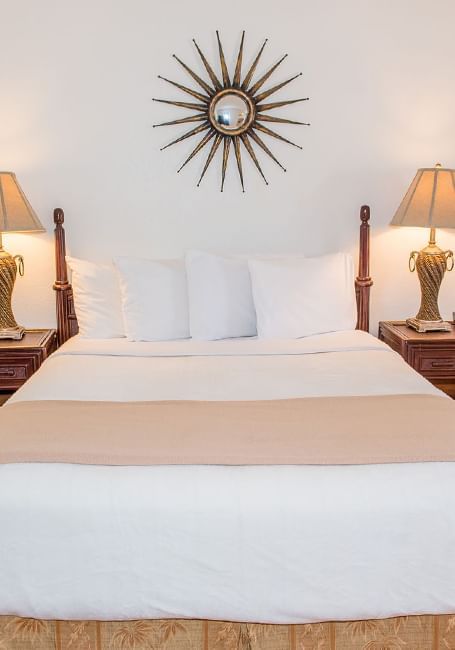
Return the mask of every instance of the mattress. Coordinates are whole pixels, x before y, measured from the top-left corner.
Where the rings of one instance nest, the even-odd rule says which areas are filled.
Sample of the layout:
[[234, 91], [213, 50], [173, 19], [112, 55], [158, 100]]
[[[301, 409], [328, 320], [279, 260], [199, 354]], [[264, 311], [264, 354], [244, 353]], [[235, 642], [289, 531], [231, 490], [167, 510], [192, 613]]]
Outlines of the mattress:
[[[41, 618], [113, 620], [122, 619], [185, 618], [278, 623], [301, 623], [330, 620], [356, 620], [415, 614], [442, 614], [455, 611], [455, 465], [451, 463], [424, 463], [346, 466], [179, 466], [121, 467], [39, 463], [0, 465], [0, 613]], [[364, 332], [344, 332], [294, 341], [239, 340], [214, 342], [129, 343], [125, 340], [91, 341], [76, 337], [60, 348], [16, 394], [11, 402], [37, 400], [260, 400], [329, 395], [441, 394], [385, 345]]]

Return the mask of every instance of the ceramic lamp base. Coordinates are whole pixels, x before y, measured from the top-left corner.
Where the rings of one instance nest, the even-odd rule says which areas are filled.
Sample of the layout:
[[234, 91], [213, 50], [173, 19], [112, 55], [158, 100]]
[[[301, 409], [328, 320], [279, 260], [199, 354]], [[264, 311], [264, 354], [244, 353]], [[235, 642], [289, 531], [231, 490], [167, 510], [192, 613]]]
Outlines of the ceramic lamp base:
[[[419, 311], [415, 317], [407, 319], [406, 323], [410, 327], [421, 333], [435, 331], [451, 331], [452, 327], [450, 323], [443, 321], [440, 314], [438, 304], [438, 297], [440, 286], [446, 271], [453, 269], [453, 251], [443, 251], [436, 245], [434, 227], [430, 232], [430, 240], [428, 246], [418, 252], [412, 251], [409, 262], [411, 272], [416, 269], [421, 287], [421, 302]], [[451, 266], [446, 265], [449, 258], [451, 262]]]
[[415, 318], [410, 318], [406, 320], [406, 324], [418, 332], [423, 333], [433, 331], [444, 331], [448, 332], [452, 331], [452, 327], [450, 323], [442, 320], [438, 321], [428, 321], [422, 320]]
[[0, 240], [0, 339], [9, 339], [20, 340], [25, 332], [24, 328], [18, 325], [12, 312], [11, 299], [17, 272], [16, 259], [2, 248]]
[[21, 340], [25, 333], [25, 328], [20, 326], [16, 326], [18, 327], [0, 329], [0, 340], [4, 339]]

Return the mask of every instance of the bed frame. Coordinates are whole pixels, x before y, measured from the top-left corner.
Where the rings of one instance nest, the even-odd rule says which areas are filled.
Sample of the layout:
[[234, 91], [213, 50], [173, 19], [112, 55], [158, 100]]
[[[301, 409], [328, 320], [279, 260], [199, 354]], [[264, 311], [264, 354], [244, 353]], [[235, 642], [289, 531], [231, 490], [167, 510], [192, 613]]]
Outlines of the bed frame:
[[[408, 616], [390, 619], [316, 623], [304, 625], [271, 625], [192, 620], [94, 621], [50, 621], [20, 618], [13, 616], [0, 616], [0, 647], [15, 650], [38, 648], [42, 650], [64, 650], [73, 646], [102, 650], [106, 648], [145, 650], [152, 647], [158, 650], [181, 650], [188, 648], [195, 650], [298, 650], [305, 648], [323, 650], [400, 650], [404, 647], [409, 649], [436, 650], [455, 649], [455, 616]], [[79, 331], [73, 301], [73, 292], [68, 277], [65, 258], [64, 212], [57, 208], [54, 212], [56, 247], [57, 278], [54, 287], [57, 293], [57, 315], [59, 344], [63, 343]], [[358, 275], [355, 281], [358, 312], [357, 328], [367, 331], [369, 324], [369, 295], [372, 281], [369, 275], [369, 227], [370, 211], [368, 206], [362, 206], [360, 213], [360, 242]]]
[[[71, 284], [68, 279], [68, 272], [65, 259], [66, 255], [66, 249], [64, 223], [64, 211], [60, 208], [54, 209], [55, 236], [56, 280], [53, 287], [56, 293], [57, 329], [58, 342], [59, 346], [78, 333], [78, 324], [74, 306], [73, 291]], [[360, 210], [360, 219], [359, 258], [358, 274], [355, 280], [355, 285], [357, 301], [357, 329], [367, 331], [369, 330], [369, 316], [370, 288], [373, 283], [369, 273], [370, 210], [369, 206], [363, 205]]]

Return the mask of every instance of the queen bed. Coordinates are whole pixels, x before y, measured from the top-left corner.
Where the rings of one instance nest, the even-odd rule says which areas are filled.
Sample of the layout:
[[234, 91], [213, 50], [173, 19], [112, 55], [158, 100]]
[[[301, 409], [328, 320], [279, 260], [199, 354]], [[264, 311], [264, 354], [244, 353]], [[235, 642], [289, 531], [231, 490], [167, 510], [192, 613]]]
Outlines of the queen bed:
[[[77, 336], [77, 321], [66, 270], [63, 213], [56, 211], [58, 333], [61, 347], [2, 410], [0, 476], [0, 648], [171, 648], [307, 649], [452, 648], [455, 644], [455, 507], [455, 405], [413, 370], [394, 352], [367, 332], [369, 308], [368, 208], [361, 210], [360, 260], [357, 281], [358, 329], [285, 340], [240, 339], [215, 341], [188, 340], [134, 343], [126, 340], [91, 340]], [[162, 437], [144, 439], [144, 427], [152, 428], [164, 430]], [[439, 434], [427, 426], [444, 422]]]

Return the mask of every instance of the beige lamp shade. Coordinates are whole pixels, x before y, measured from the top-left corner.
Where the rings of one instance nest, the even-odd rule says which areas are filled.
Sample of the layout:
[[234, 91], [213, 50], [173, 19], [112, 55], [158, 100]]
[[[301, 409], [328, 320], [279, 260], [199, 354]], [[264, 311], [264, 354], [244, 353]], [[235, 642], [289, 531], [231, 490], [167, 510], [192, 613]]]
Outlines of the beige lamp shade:
[[455, 170], [446, 168], [437, 165], [433, 168], [424, 168], [418, 169], [417, 173], [392, 220], [390, 225], [401, 226], [439, 228], [455, 228]]
[[13, 172], [0, 172], [0, 232], [43, 232], [45, 230], [22, 190]]

